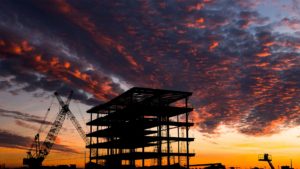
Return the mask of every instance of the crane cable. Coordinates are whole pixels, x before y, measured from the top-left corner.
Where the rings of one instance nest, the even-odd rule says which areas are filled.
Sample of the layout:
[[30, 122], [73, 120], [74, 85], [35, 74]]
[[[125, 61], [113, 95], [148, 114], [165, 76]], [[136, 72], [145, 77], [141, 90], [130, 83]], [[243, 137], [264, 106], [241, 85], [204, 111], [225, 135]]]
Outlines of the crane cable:
[[40, 132], [41, 133], [43, 130], [43, 124], [45, 124], [46, 119], [50, 111], [53, 104], [54, 99], [54, 95], [53, 94], [51, 100], [50, 105], [47, 110], [42, 122], [40, 127], [36, 135], [35, 136], [34, 142], [32, 143], [30, 148], [29, 151], [30, 153], [35, 145], [36, 141], [38, 138], [37, 138]]
[[50, 105], [47, 110], [41, 125], [38, 131], [38, 133], [39, 133], [43, 132], [45, 128], [43, 128], [44, 125], [46, 121], [48, 115], [50, 111], [54, 101], [54, 96], [53, 94], [51, 100]]
[[[79, 111], [78, 111], [80, 116], [83, 123], [84, 125], [85, 123], [87, 122], [85, 118], [84, 117], [78, 102], [74, 102], [77, 107]], [[85, 133], [87, 131], [87, 127], [85, 124], [84, 127], [85, 125]]]

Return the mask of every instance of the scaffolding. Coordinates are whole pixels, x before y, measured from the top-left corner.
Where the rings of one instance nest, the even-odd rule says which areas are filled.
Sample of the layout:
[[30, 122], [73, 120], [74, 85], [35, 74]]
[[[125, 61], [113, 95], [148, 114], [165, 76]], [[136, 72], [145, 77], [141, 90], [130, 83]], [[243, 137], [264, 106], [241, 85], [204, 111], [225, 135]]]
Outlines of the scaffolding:
[[86, 136], [91, 138], [90, 144], [86, 147], [90, 149], [90, 162], [94, 162], [110, 169], [133, 168], [177, 168], [189, 168], [189, 159], [196, 154], [189, 152], [189, 143], [195, 139], [189, 136], [189, 128], [194, 124], [188, 120], [189, 113], [194, 110], [188, 106], [188, 99], [193, 93], [158, 89], [142, 88], [134, 87], [106, 103], [94, 107], [87, 111], [90, 115], [90, 121], [86, 124], [90, 126], [90, 133]]

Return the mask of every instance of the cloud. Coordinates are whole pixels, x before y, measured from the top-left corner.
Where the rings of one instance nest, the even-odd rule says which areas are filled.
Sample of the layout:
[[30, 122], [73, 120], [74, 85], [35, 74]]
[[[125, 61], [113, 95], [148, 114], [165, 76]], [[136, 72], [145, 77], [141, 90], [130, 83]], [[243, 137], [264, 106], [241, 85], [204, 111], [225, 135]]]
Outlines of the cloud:
[[[211, 0], [195, 1], [139, 1], [135, 3], [129, 3], [121, 1], [92, 1], [88, 3], [83, 3], [79, 1], [62, 1], [51, 2], [52, 5], [36, 1], [13, 3], [6, 0], [0, 8], [0, 90], [10, 91], [16, 95], [20, 90], [32, 93], [38, 90], [45, 92], [52, 92], [58, 90], [63, 96], [67, 96], [70, 89], [75, 90], [74, 98], [88, 105], [94, 105], [108, 100], [123, 92], [129, 86], [137, 86], [173, 89], [193, 92], [191, 102], [195, 110], [192, 116], [197, 123], [195, 127], [201, 132], [215, 133], [221, 125], [227, 125], [237, 129], [244, 134], [257, 136], [277, 133], [286, 128], [299, 125], [300, 74], [299, 65], [300, 39], [298, 33], [280, 31], [282, 25], [288, 26], [293, 29], [297, 27], [298, 21], [292, 17], [286, 16], [275, 21], [263, 15], [265, 11], [259, 11], [258, 7], [262, 1]], [[19, 119], [19, 114], [8, 114]]]
[[[35, 51], [34, 47], [28, 46], [28, 41], [17, 42], [20, 43], [5, 41], [6, 45], [2, 49], [2, 55], [1, 68], [7, 70], [0, 73], [4, 77], [13, 75], [9, 82], [1, 83], [3, 87], [7, 88], [13, 86], [11, 84], [23, 84], [20, 89], [28, 92], [32, 92], [38, 89], [42, 89], [49, 92], [58, 91], [65, 96], [66, 96], [69, 90], [74, 90], [73, 98], [81, 101], [87, 104], [94, 104], [98, 99], [104, 101], [108, 99], [110, 95], [115, 97], [115, 93], [109, 91], [113, 88], [111, 80], [107, 77], [101, 77], [97, 74], [91, 74], [91, 71], [81, 71], [78, 65], [74, 64], [70, 61], [63, 61], [66, 59], [60, 59], [57, 57], [50, 57], [43, 55], [41, 55], [39, 51]], [[91, 93], [93, 97], [89, 97], [85, 92]], [[102, 85], [98, 83], [102, 81]], [[47, 77], [52, 76], [51, 79]], [[8, 57], [13, 57], [9, 59]]]
[[4, 90], [10, 88], [12, 85], [7, 81], [0, 81], [0, 90]]
[[1, 140], [0, 145], [1, 147], [16, 148], [20, 148], [25, 149], [29, 147], [32, 141], [33, 140], [28, 137], [19, 136], [11, 133], [10, 132], [1, 130], [0, 132], [0, 136]]
[[[30, 146], [33, 140], [33, 138], [21, 136], [10, 132], [5, 130], [0, 130], [0, 147], [14, 148], [23, 149], [29, 149]], [[78, 153], [77, 151], [67, 146], [63, 145], [55, 145], [53, 148], [53, 150], [62, 151], [60, 152], [65, 152]]]
[[17, 120], [21, 120], [29, 122], [34, 122], [34, 123], [50, 125], [52, 124], [52, 122], [46, 121], [44, 121], [42, 117], [21, 112], [18, 111], [8, 110], [0, 108], [0, 116], [4, 117], [8, 117], [13, 118]]
[[[6, 117], [15, 119], [15, 124], [21, 127], [27, 128], [33, 130], [37, 132], [41, 132], [46, 133], [45, 128], [46, 130], [47, 126], [51, 126], [53, 122], [48, 121], [43, 119], [42, 117], [21, 112], [3, 109], [0, 108], [0, 117]], [[68, 129], [63, 127], [60, 129], [62, 130], [66, 133]], [[32, 124], [34, 123], [41, 124], [37, 126]], [[43, 128], [41, 128], [41, 131], [39, 131], [40, 129], [40, 125], [43, 125]]]
[[282, 26], [285, 26], [290, 28], [294, 30], [299, 30], [300, 26], [300, 20], [298, 19], [283, 18], [279, 24]]
[[20, 120], [15, 120], [15, 124], [21, 127], [33, 130], [35, 131], [39, 131], [39, 128], [38, 127], [27, 123]]

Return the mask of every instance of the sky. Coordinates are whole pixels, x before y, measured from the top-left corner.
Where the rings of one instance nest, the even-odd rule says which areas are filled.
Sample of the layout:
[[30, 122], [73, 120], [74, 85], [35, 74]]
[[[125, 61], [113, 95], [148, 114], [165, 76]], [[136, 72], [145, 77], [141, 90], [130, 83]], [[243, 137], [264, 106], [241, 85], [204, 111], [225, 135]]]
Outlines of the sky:
[[[62, 0], [41, 1], [35, 0], [2, 0], [0, 4], [0, 156], [0, 164], [4, 163], [8, 166], [20, 166], [28, 148], [42, 123], [46, 129], [40, 134], [43, 140], [58, 111], [59, 105], [52, 93], [57, 90], [63, 97], [67, 96], [70, 90], [74, 91], [73, 99], [70, 104], [70, 108], [84, 128], [89, 118], [86, 111], [93, 106], [108, 101], [134, 86], [169, 89], [193, 92], [189, 103], [194, 109], [189, 118], [196, 124], [190, 130], [196, 139], [190, 148], [197, 154], [190, 162], [195, 163], [221, 162], [227, 166], [235, 166], [246, 168], [257, 166], [268, 167], [268, 165], [257, 160], [258, 154], [269, 153], [273, 156], [274, 166], [289, 165], [291, 158], [296, 169], [300, 167], [300, 31], [300, 0], [160, 0], [156, 1], [138, 0], [117, 1], [111, 0], [96, 1]], [[50, 154], [45, 161], [44, 165], [65, 164], [74, 163], [81, 167], [84, 163], [85, 149], [84, 141], [80, 137], [71, 122], [67, 119]], [[51, 110], [44, 123], [43, 119], [53, 99]]]

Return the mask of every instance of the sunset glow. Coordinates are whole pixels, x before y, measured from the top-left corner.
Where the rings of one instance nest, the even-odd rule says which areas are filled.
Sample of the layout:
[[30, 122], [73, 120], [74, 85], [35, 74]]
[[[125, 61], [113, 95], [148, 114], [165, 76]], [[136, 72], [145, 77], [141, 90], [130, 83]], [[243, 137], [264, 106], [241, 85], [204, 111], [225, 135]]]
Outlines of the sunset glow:
[[[291, 159], [295, 169], [300, 167], [300, 32], [300, 2], [296, 0], [243, 0], [149, 1], [145, 0], [126, 2], [128, 1], [93, 0], [88, 2], [67, 0], [41, 1], [15, 1], [3, 0], [0, 7], [0, 163], [10, 167], [19, 167], [36, 133], [42, 124], [41, 140], [44, 140], [47, 133], [59, 110], [59, 104], [53, 96], [54, 91], [58, 91], [65, 100], [70, 90], [74, 91], [70, 108], [87, 133], [86, 124], [90, 116], [85, 111], [93, 106], [106, 102], [134, 86], [175, 90], [193, 92], [188, 104], [195, 109], [190, 113], [190, 118], [195, 124], [190, 130], [195, 139], [190, 148], [197, 154], [190, 163], [207, 163], [220, 162], [229, 167], [239, 167], [249, 169], [256, 166], [268, 168], [267, 163], [258, 162], [258, 154], [268, 153], [273, 156], [274, 166], [289, 165]], [[53, 148], [45, 161], [44, 165], [75, 164], [82, 168], [88, 155], [84, 142], [70, 121], [66, 119]], [[43, 120], [51, 103], [53, 103], [47, 118]], [[175, 105], [185, 105], [179, 102]]]

